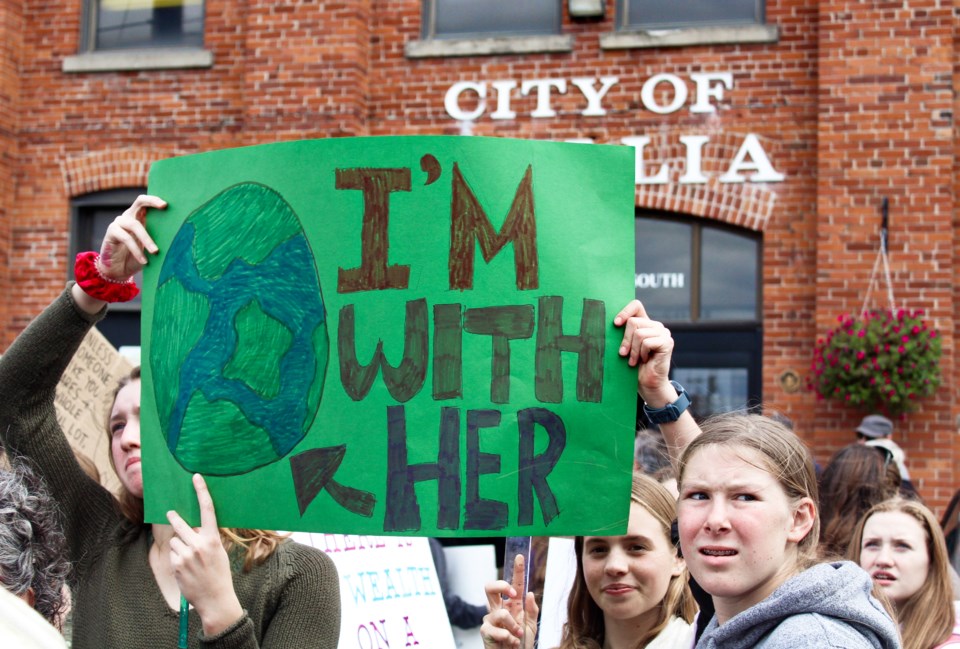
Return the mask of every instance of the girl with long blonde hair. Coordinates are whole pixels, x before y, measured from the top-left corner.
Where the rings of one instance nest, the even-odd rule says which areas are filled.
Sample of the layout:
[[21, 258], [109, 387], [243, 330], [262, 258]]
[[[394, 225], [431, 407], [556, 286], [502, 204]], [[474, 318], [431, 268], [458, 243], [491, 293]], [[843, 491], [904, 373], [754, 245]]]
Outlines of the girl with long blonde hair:
[[931, 511], [919, 502], [896, 497], [875, 505], [862, 516], [855, 529], [849, 547], [848, 556], [870, 574], [876, 585], [887, 597], [895, 609], [902, 635], [904, 649], [921, 649], [960, 648], [960, 643], [950, 573], [950, 562], [940, 525]]

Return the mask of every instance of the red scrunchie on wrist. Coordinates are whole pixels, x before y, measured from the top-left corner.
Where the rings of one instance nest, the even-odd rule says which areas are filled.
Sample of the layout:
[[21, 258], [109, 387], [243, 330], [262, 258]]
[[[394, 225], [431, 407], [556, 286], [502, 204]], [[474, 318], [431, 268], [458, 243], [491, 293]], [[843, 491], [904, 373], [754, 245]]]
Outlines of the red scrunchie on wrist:
[[138, 295], [139, 289], [131, 277], [124, 281], [113, 280], [102, 275], [98, 267], [99, 253], [90, 251], [77, 254], [74, 272], [77, 283], [86, 294], [93, 298], [112, 303], [129, 301]]

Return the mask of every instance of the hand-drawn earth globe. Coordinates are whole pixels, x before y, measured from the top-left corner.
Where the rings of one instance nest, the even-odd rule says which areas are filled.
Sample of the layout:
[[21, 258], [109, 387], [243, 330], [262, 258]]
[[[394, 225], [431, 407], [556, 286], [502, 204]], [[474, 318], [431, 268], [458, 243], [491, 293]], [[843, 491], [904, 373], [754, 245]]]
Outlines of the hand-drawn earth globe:
[[219, 476], [243, 474], [282, 458], [306, 435], [316, 415], [322, 395], [329, 349], [325, 312], [315, 260], [298, 217], [278, 192], [261, 184], [245, 183], [228, 188], [194, 211], [180, 227], [163, 261], [157, 288], [149, 359], [162, 432], [170, 452], [187, 471]]

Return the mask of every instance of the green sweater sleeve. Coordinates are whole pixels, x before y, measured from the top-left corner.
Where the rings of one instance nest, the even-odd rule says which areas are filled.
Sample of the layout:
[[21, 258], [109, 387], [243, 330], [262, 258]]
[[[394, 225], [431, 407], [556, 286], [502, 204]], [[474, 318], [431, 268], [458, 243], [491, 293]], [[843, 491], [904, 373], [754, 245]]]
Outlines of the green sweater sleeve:
[[57, 385], [64, 371], [90, 328], [103, 317], [105, 310], [95, 315], [86, 314], [74, 304], [69, 287], [24, 330], [0, 359], [0, 392], [4, 397], [0, 402], [0, 436], [9, 453], [29, 458], [38, 470], [61, 509], [72, 560], [81, 574], [83, 570], [83, 559], [90, 560], [91, 550], [98, 547], [97, 539], [120, 518], [112, 495], [83, 472], [57, 420], [54, 402]]
[[293, 576], [285, 581], [276, 612], [264, 637], [263, 648], [298, 647], [314, 647], [318, 649], [334, 649], [338, 646], [340, 631], [340, 605], [339, 576], [335, 565], [329, 556], [319, 550], [293, 542], [286, 542], [283, 547], [285, 551], [283, 555], [290, 565], [288, 572]]
[[[326, 554], [314, 548], [289, 541], [283, 543], [265, 563], [234, 576], [234, 585], [246, 614], [235, 624], [213, 637], [200, 636], [200, 646], [206, 649], [279, 649], [288, 647], [324, 649], [337, 649], [340, 631], [340, 604], [339, 577], [334, 563]], [[262, 639], [258, 645], [257, 636]]]

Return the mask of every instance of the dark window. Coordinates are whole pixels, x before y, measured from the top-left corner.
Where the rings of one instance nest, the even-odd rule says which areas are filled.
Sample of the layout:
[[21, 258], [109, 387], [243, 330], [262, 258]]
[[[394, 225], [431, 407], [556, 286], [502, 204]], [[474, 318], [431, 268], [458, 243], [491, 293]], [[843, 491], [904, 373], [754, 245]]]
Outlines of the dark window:
[[87, 0], [86, 27], [84, 34], [85, 51], [158, 47], [203, 47], [204, 0]]
[[648, 30], [711, 26], [765, 24], [765, 1], [758, 0], [619, 0], [618, 15], [618, 24], [621, 29], [641, 29]]
[[733, 320], [748, 321], [756, 320], [758, 316], [758, 242], [756, 238], [742, 234], [717, 228], [703, 227], [701, 231], [700, 272], [700, 309], [699, 318], [703, 321]]
[[[91, 193], [74, 199], [72, 205], [71, 260], [76, 253], [90, 250], [99, 251], [106, 229], [116, 216], [128, 207], [138, 195], [144, 192], [143, 188], [130, 188]], [[115, 347], [127, 345], [140, 346], [140, 317], [141, 301], [139, 295], [131, 302], [110, 304], [110, 314], [96, 326]], [[140, 273], [134, 278], [138, 285], [142, 285], [142, 277]], [[73, 277], [73, 265], [69, 264], [71, 280]]]
[[762, 377], [762, 329], [760, 319], [760, 238], [752, 232], [680, 217], [639, 215], [636, 221], [636, 295], [644, 304], [651, 317], [668, 325], [676, 342], [671, 376], [685, 386], [691, 397], [693, 413], [700, 418], [719, 412], [757, 407], [761, 401]]
[[661, 320], [698, 322], [719, 321], [758, 321], [759, 283], [759, 241], [755, 236], [730, 229], [686, 220], [641, 217], [636, 220], [636, 296]]
[[560, 33], [561, 11], [561, 2], [552, 0], [423, 0], [423, 38], [452, 39], [479, 38], [503, 35], [539, 35], [556, 34]]

